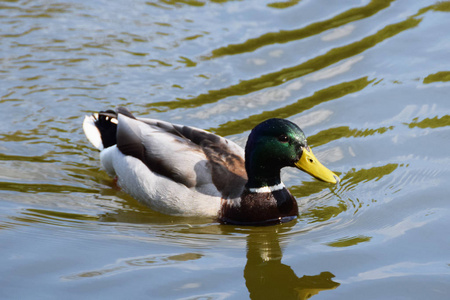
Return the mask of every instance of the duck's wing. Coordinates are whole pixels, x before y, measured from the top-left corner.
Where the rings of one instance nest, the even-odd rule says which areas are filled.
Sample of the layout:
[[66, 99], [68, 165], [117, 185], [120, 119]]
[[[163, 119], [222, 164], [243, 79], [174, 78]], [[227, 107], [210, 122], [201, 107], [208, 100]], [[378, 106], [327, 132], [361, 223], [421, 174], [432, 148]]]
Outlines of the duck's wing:
[[117, 131], [117, 146], [123, 154], [132, 156], [142, 161], [152, 172], [166, 177], [187, 187], [206, 193], [219, 194], [226, 198], [239, 196], [247, 180], [244, 164], [244, 150], [236, 144], [224, 138], [200, 129], [188, 126], [178, 125], [158, 120], [148, 119], [135, 119], [131, 114], [123, 114], [119, 109]]

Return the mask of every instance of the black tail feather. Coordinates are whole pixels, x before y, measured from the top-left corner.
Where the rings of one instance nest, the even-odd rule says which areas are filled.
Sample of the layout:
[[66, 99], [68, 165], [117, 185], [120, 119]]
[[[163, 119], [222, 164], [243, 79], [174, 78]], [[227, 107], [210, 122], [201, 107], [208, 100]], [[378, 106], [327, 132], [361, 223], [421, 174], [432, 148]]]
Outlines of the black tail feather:
[[108, 110], [106, 111], [102, 111], [98, 113], [98, 118], [95, 122], [95, 124], [98, 129], [100, 133], [104, 149], [116, 144], [117, 142], [116, 136], [117, 130], [117, 113], [112, 110]]
[[117, 144], [117, 135], [118, 117], [118, 113], [134, 119], [136, 118], [132, 114], [127, 108], [123, 107], [118, 107], [116, 111], [111, 110], [101, 111], [98, 114], [98, 116], [94, 122], [100, 133], [102, 141], [103, 147], [106, 148]]

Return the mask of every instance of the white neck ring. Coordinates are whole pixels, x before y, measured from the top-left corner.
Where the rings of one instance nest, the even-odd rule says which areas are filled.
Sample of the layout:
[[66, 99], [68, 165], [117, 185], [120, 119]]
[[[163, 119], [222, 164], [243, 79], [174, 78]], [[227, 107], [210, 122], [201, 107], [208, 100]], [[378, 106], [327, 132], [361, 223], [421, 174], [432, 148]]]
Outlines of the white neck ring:
[[249, 191], [253, 193], [268, 193], [280, 190], [285, 188], [285, 186], [281, 181], [281, 183], [276, 185], [270, 186], [265, 186], [257, 188], [248, 188]]

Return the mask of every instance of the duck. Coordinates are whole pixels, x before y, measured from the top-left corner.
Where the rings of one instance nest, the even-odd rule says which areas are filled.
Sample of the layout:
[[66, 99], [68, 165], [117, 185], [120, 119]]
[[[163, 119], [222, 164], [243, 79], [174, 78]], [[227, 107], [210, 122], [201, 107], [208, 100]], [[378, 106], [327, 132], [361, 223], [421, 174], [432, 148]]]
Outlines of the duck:
[[233, 141], [199, 128], [176, 124], [161, 120], [146, 118], [137, 118], [125, 107], [119, 107], [84, 116], [83, 130], [90, 143], [100, 151], [100, 162], [107, 173], [114, 178], [120, 188], [143, 204], [160, 213], [177, 216], [211, 217], [223, 224], [248, 225], [265, 225], [288, 222], [298, 217], [299, 211], [297, 201], [282, 182], [280, 176], [281, 169], [285, 167], [297, 168], [324, 182], [335, 184], [339, 183], [339, 177], [319, 162], [308, 145], [305, 134], [299, 126], [289, 120], [278, 118], [273, 118], [263, 121], [251, 130], [244, 149]]

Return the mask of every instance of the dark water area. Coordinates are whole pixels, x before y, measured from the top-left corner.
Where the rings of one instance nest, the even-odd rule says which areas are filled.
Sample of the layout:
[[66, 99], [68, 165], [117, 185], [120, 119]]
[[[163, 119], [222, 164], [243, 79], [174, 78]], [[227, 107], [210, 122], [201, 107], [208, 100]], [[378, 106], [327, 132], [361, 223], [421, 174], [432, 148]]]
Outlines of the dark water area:
[[[9, 1], [0, 1], [0, 299], [449, 299], [450, 295], [450, 36], [450, 1], [282, 1], [232, 0], [138, 1]], [[297, 170], [287, 169], [282, 172], [283, 181], [298, 201], [301, 215], [294, 221], [277, 226], [253, 227], [222, 225], [211, 219], [167, 216], [151, 210], [121, 191], [101, 168], [97, 150], [90, 145], [80, 128], [85, 114], [126, 105], [134, 114], [199, 127], [220, 134], [243, 146], [252, 127], [270, 117], [287, 118], [302, 127], [318, 159], [342, 178], [336, 187], [318, 181]]]

